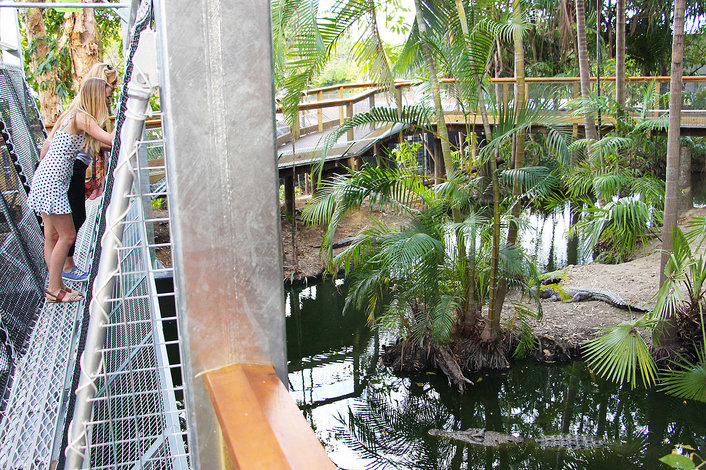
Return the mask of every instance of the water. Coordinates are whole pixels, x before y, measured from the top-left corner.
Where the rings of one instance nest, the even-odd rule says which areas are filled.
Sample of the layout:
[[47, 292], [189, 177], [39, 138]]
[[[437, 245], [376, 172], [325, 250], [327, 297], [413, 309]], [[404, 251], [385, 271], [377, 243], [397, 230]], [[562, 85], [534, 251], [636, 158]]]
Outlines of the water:
[[[342, 313], [344, 285], [337, 286], [327, 283], [287, 291], [287, 331], [290, 391], [334, 463], [342, 469], [586, 469], [668, 468], [657, 461], [678, 443], [689, 444], [706, 457], [706, 405], [672, 398], [654, 391], [634, 390], [605, 383], [590, 374], [582, 362], [564, 366], [547, 366], [529, 362], [517, 362], [506, 372], [482, 372], [468, 377], [476, 383], [463, 395], [450, 388], [445, 377], [433, 373], [417, 377], [396, 377], [379, 364], [379, 347], [392, 339], [368, 328], [361, 312]], [[563, 433], [580, 433], [612, 440], [611, 446], [587, 453], [578, 453], [517, 446], [496, 449], [468, 446], [428, 436], [428, 429], [463, 430], [471, 427], [485, 428], [527, 436]]]
[[549, 212], [529, 211], [523, 216], [528, 223], [520, 232], [520, 244], [527, 254], [535, 260], [539, 269], [545, 272], [551, 272], [572, 264], [582, 264], [592, 261], [592, 252], [583, 253], [580, 248], [580, 241], [575, 237], [570, 239], [568, 235], [571, 222], [571, 211], [568, 203]]

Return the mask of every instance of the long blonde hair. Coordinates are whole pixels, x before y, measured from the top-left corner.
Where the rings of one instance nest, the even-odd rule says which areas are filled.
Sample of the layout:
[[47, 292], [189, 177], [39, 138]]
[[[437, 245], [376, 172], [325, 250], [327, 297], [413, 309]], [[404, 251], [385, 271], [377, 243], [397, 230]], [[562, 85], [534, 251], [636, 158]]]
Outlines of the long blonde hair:
[[[84, 80], [78, 93], [67, 109], [61, 115], [56, 121], [48, 138], [51, 139], [57, 130], [63, 128], [66, 123], [75, 118], [78, 112], [82, 112], [93, 118], [101, 128], [105, 129], [108, 118], [108, 110], [105, 98], [106, 87], [109, 85], [104, 79], [98, 78], [89, 78]], [[83, 148], [97, 154], [101, 149], [101, 143], [86, 133]]]
[[[85, 75], [84, 80], [91, 78], [98, 78], [103, 79], [110, 84], [114, 78], [117, 84], [118, 72], [116, 68], [109, 64], [104, 62], [98, 62], [93, 65]], [[106, 98], [109, 116], [112, 112], [110, 98]], [[111, 120], [108, 120], [105, 128], [109, 133], [112, 129]]]

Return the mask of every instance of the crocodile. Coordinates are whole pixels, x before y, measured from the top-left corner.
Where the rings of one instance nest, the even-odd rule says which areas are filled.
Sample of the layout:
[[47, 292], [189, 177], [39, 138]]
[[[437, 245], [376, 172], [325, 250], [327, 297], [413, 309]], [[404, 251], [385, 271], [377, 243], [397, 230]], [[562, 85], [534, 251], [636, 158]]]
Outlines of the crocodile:
[[560, 301], [566, 299], [570, 302], [588, 301], [592, 300], [605, 302], [617, 308], [638, 312], [647, 312], [647, 309], [629, 304], [619, 296], [613, 292], [604, 290], [570, 287], [564, 287], [561, 289], [555, 289], [551, 287], [545, 287], [540, 290], [540, 298], [547, 299], [554, 301]]
[[560, 434], [535, 437], [520, 437], [509, 434], [487, 430], [483, 428], [470, 428], [465, 431], [449, 431], [434, 429], [428, 431], [429, 435], [463, 442], [472, 445], [488, 447], [500, 447], [512, 445], [531, 445], [551, 449], [588, 450], [608, 446], [609, 442], [587, 435]]

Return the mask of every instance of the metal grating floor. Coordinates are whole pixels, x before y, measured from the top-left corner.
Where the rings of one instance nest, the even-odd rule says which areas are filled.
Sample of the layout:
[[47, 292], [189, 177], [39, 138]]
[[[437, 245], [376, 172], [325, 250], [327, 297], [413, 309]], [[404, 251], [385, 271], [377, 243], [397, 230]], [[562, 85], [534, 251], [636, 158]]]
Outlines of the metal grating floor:
[[[63, 428], [63, 416], [60, 420], [61, 411], [70, 392], [65, 385], [72, 370], [76, 355], [76, 342], [83, 305], [83, 301], [70, 304], [43, 304], [25, 352], [18, 362], [6, 409], [6, 414], [0, 426], [0, 468], [44, 469], [49, 468], [57, 435]], [[92, 240], [93, 230], [88, 229], [95, 221], [100, 199], [87, 202], [87, 221], [77, 235], [75, 260], [80, 268], [87, 269], [86, 255]], [[71, 288], [86, 290], [85, 283], [69, 283]]]

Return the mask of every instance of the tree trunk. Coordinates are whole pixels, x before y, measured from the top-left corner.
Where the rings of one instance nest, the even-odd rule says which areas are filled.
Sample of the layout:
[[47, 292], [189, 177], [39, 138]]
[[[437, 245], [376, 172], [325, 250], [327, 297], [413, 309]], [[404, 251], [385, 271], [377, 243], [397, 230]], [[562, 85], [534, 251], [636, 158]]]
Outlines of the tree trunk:
[[[83, 78], [94, 64], [100, 61], [100, 54], [98, 44], [96, 22], [93, 8], [83, 8], [78, 11], [67, 14], [62, 37], [60, 41], [61, 45], [66, 44], [70, 54], [72, 65], [71, 70], [73, 83], [72, 88], [77, 93]], [[82, 0], [84, 3], [90, 0]]]
[[[526, 99], [525, 92], [525, 70], [524, 51], [521, 33], [516, 33], [513, 38], [514, 50], [515, 74], [516, 83], [515, 90], [515, 109], [519, 110], [525, 106]], [[525, 136], [524, 130], [515, 135], [514, 155], [513, 158], [515, 169], [520, 169], [524, 167]], [[507, 281], [503, 280], [499, 284], [495, 308], [496, 312], [501, 312], [502, 308], [508, 289]], [[513, 219], [518, 218], [521, 212], [519, 197], [521, 193], [521, 188], [517, 182], [513, 188], [513, 196], [515, 200], [511, 210], [511, 215]], [[516, 223], [510, 222], [508, 230], [507, 241], [508, 247], [516, 244], [518, 236], [518, 227]], [[522, 18], [522, 13], [520, 0], [513, 0], [513, 22], [516, 24], [521, 24]]]
[[[430, 86], [433, 97], [437, 122], [437, 132], [441, 141], [442, 152], [444, 164], [446, 168], [446, 176], [449, 177], [453, 170], [449, 140], [441, 98], [441, 93], [437, 73], [436, 64], [428, 44], [422, 43], [422, 51], [429, 76]], [[422, 13], [420, 0], [415, 0], [416, 15], [416, 19], [419, 31], [422, 36], [427, 35], [427, 30]]]
[[[588, 98], [590, 94], [590, 70], [588, 60], [588, 56], [586, 35], [585, 12], [585, 5], [584, 0], [576, 0], [577, 34], [577, 40], [579, 63], [579, 68], [581, 83], [581, 94], [583, 98]], [[586, 114], [584, 117], [585, 133], [587, 138], [597, 140], [597, 133], [594, 120], [592, 115]]]
[[691, 174], [692, 160], [691, 156], [692, 152], [692, 148], [688, 146], [682, 146], [680, 156], [679, 189], [679, 213], [683, 213], [693, 208], [693, 196], [691, 188]]
[[616, 11], [616, 52], [615, 56], [616, 62], [616, 100], [619, 106], [618, 113], [623, 114], [626, 103], [626, 86], [625, 63], [625, 39], [626, 23], [625, 0], [617, 0]]
[[37, 71], [36, 80], [37, 81], [41, 115], [45, 123], [54, 123], [62, 111], [62, 106], [56, 91], [58, 83], [58, 77], [57, 68], [50, 66], [40, 67], [48, 58], [50, 51], [46, 29], [41, 8], [22, 9], [22, 15], [26, 25], [28, 43], [35, 46], [35, 53], [30, 55], [30, 61], [32, 69]]
[[[662, 250], [660, 268], [659, 286], [665, 282], [665, 266], [673, 248], [673, 239], [677, 221], [678, 199], [678, 181], [680, 150], [680, 118], [682, 102], [682, 85], [685, 15], [685, 0], [675, 0], [674, 7], [674, 19], [672, 53], [672, 62], [670, 86], [670, 99], [667, 156], [664, 224], [662, 232]], [[673, 331], [675, 325], [671, 324], [658, 339], [662, 345], [674, 338]]]

